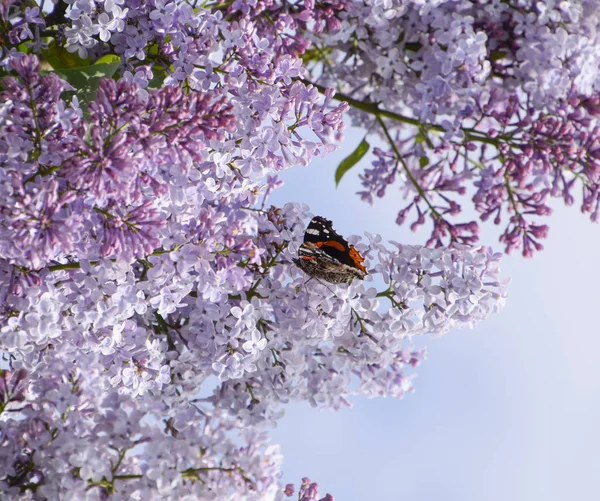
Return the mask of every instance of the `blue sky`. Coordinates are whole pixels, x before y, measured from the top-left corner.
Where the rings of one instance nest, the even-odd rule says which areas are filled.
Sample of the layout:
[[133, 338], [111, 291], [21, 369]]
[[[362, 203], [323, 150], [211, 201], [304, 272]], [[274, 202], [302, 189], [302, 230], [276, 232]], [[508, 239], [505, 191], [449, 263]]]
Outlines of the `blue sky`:
[[[557, 202], [550, 223], [550, 236], [544, 243], [546, 250], [527, 260], [519, 255], [505, 257], [502, 268], [504, 276], [511, 277], [505, 309], [472, 330], [465, 329], [427, 340], [428, 360], [417, 369], [416, 392], [399, 401], [391, 399], [354, 399], [354, 408], [338, 412], [313, 410], [306, 404], [293, 404], [273, 434], [285, 457], [285, 480], [296, 483], [307, 475], [339, 501], [468, 501], [597, 500], [600, 463], [600, 340], [598, 333], [600, 227], [594, 224], [575, 207], [566, 208]], [[337, 163], [355, 147], [361, 136], [350, 130], [343, 149], [304, 168], [291, 169], [281, 175], [286, 183], [269, 201], [277, 206], [289, 201], [308, 203], [313, 213], [332, 219], [337, 230], [344, 234], [380, 233], [384, 239], [423, 244], [428, 233], [414, 233], [393, 223], [401, 202], [393, 189], [372, 208], [354, 194], [360, 187], [358, 179], [359, 166], [348, 173], [336, 190], [333, 177]], [[484, 228], [481, 242], [500, 250], [497, 228]]]

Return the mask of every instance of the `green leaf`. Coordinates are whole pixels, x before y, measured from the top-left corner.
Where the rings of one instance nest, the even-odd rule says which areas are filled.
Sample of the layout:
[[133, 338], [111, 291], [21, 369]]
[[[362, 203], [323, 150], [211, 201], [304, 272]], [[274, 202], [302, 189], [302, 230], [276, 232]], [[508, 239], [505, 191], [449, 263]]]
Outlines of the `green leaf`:
[[167, 76], [167, 73], [165, 69], [159, 66], [154, 66], [152, 69], [153, 73], [153, 77], [148, 83], [148, 89], [158, 89], [162, 87], [163, 83]]
[[490, 55], [490, 60], [493, 61], [497, 61], [507, 56], [508, 52], [507, 51], [495, 50], [497, 51], [492, 51]]
[[24, 43], [19, 44], [17, 48], [17, 49], [20, 53], [29, 54], [31, 51], [31, 43], [27, 42], [22, 42]]
[[359, 162], [362, 158], [368, 151], [370, 147], [369, 143], [364, 138], [357, 147], [351, 154], [341, 161], [336, 171], [335, 176], [336, 186], [338, 185], [342, 178], [355, 164]]
[[121, 59], [118, 55], [112, 54], [106, 54], [92, 64], [95, 65], [93, 66], [103, 64], [118, 63], [122, 60]]
[[77, 53], [71, 53], [61, 46], [53, 38], [48, 44], [48, 49], [41, 52], [41, 56], [53, 69], [64, 68], [77, 68], [87, 66], [90, 64], [90, 59], [83, 59], [79, 57]]
[[56, 73], [75, 87], [77, 96], [83, 110], [87, 104], [95, 99], [95, 94], [101, 78], [112, 78], [120, 66], [120, 62], [111, 62], [113, 63], [99, 64], [77, 68], [55, 69]]
[[428, 157], [424, 156], [419, 159], [419, 164], [421, 168], [422, 168], [428, 165], [429, 164], [429, 160]]
[[302, 60], [305, 65], [309, 63], [322, 62], [327, 62], [329, 57], [333, 51], [333, 49], [326, 47], [320, 47], [314, 46], [306, 50], [301, 56]]
[[152, 43], [147, 46], [147, 54], [150, 56], [159, 56], [161, 51], [161, 45], [157, 43]]

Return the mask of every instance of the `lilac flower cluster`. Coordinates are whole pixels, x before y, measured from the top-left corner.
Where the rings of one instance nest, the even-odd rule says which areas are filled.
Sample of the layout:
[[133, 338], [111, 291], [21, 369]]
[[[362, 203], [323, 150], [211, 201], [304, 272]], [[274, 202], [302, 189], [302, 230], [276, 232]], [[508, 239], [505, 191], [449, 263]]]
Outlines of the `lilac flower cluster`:
[[[316, 501], [319, 495], [318, 490], [318, 485], [309, 479], [305, 477], [302, 481], [298, 494], [298, 501]], [[295, 490], [293, 484], [288, 484], [285, 489], [285, 494], [288, 498], [294, 496]], [[322, 498], [319, 498], [318, 501], [333, 501], [333, 497], [328, 494]]]
[[440, 245], [455, 242], [471, 244], [478, 240], [479, 227], [476, 221], [455, 221], [462, 211], [461, 200], [473, 183], [478, 189], [471, 202], [484, 222], [493, 214], [492, 221], [507, 226], [501, 237], [508, 253], [520, 248], [526, 257], [538, 250], [549, 229], [537, 219], [550, 213], [549, 197], [562, 197], [568, 205], [574, 202], [574, 191], [578, 185], [584, 191], [580, 207], [597, 221], [597, 184], [595, 147], [597, 118], [586, 103], [596, 100], [600, 89], [599, 12], [595, 1], [554, 2], [526, 0], [516, 2], [463, 0], [455, 1], [437, 0], [428, 2], [408, 1], [389, 4], [378, 2], [347, 2], [338, 16], [341, 21], [335, 32], [324, 32], [314, 37], [314, 49], [326, 55], [307, 65], [313, 81], [339, 89], [338, 98], [349, 102], [355, 123], [380, 134], [387, 146], [376, 149], [372, 166], [360, 176], [364, 189], [360, 197], [369, 202], [386, 195], [390, 186], [397, 185], [408, 200], [396, 216], [399, 225], [412, 216], [411, 227], [414, 231], [430, 220], [434, 225], [428, 245]]
[[[596, 123], [598, 97], [574, 96], [558, 104], [554, 113], [527, 108], [521, 104], [515, 94], [507, 98], [497, 90], [478, 103], [482, 112], [480, 126], [470, 130], [465, 145], [441, 141], [428, 150], [422, 145], [419, 133], [395, 141], [395, 150], [374, 149], [375, 162], [360, 176], [367, 190], [361, 193], [363, 199], [373, 203], [374, 196], [382, 197], [397, 179], [402, 179], [404, 196], [411, 200], [397, 214], [397, 224], [403, 224], [412, 210], [416, 214], [410, 228], [416, 230], [425, 223], [427, 213], [433, 221], [433, 231], [427, 244], [442, 245], [447, 237], [452, 241], [470, 244], [476, 243], [479, 230], [477, 222], [453, 223], [449, 219], [460, 214], [461, 208], [455, 197], [465, 195], [469, 182], [476, 186], [472, 201], [483, 222], [491, 219], [496, 225], [502, 222], [505, 209], [509, 212], [505, 229], [500, 238], [509, 253], [516, 249], [522, 249], [523, 255], [529, 257], [544, 247], [539, 241], [547, 236], [549, 229], [546, 224], [539, 224], [534, 218], [551, 215], [550, 198], [561, 197], [567, 206], [575, 203], [575, 190], [579, 184], [582, 191], [581, 210], [595, 222], [600, 221], [599, 155], [598, 151], [599, 129]], [[431, 153], [442, 156], [430, 163]]]
[[[266, 208], [267, 195], [281, 184], [276, 173], [331, 151], [342, 132], [347, 103], [335, 104], [336, 95], [299, 80], [305, 73], [300, 55], [315, 34], [340, 31], [348, 2], [304, 3], [283, 6], [238, 2], [193, 9], [185, 2], [77, 1], [58, 5], [42, 22], [20, 2], [8, 3], [0, 15], [35, 51], [48, 40], [26, 31], [33, 24], [57, 29], [57, 40], [70, 50], [93, 59], [110, 52], [122, 55], [122, 73], [117, 80], [101, 79], [90, 106], [80, 106], [77, 96], [68, 101], [68, 92], [77, 91], [52, 72], [43, 72], [37, 57], [19, 52], [15, 46], [2, 52], [2, 66], [9, 74], [0, 84], [0, 351], [9, 358], [10, 371], [0, 373], [0, 487], [8, 497], [39, 499], [129, 499], [276, 500], [293, 495], [291, 486], [281, 486], [281, 455], [264, 430], [282, 417], [284, 405], [292, 400], [334, 410], [349, 405], [352, 395], [401, 397], [412, 390], [412, 371], [426, 356], [411, 345], [412, 336], [444, 333], [453, 327], [473, 326], [502, 306], [506, 292], [498, 270], [500, 256], [482, 248], [455, 245], [451, 249], [385, 244], [378, 235], [350, 239], [368, 261], [371, 281], [334, 286], [307, 279], [293, 263], [310, 214], [307, 207], [297, 204]], [[305, 478], [299, 489], [299, 500], [318, 499], [317, 485]], [[155, 90], [149, 82], [162, 74], [167, 85]]]
[[[474, 324], [502, 304], [504, 291], [496, 276], [499, 256], [469, 249], [435, 250], [397, 244], [388, 249], [377, 236], [358, 246], [375, 265], [371, 273], [382, 276], [387, 286], [380, 291], [364, 283], [333, 288], [317, 282], [306, 283], [302, 272], [290, 264], [294, 252], [287, 233], [300, 244], [305, 213], [298, 205], [261, 212], [241, 209], [194, 226], [175, 250], [153, 253], [140, 264], [117, 260], [83, 261], [49, 266], [39, 273], [41, 281], [18, 294], [5, 294], [2, 306], [2, 350], [12, 355], [24, 388], [11, 391], [22, 415], [3, 415], [3, 463], [12, 465], [1, 480], [7, 493], [35, 487], [41, 496], [52, 498], [70, 492], [74, 498], [91, 489], [100, 496], [117, 491], [122, 498], [157, 492], [166, 499], [179, 499], [187, 495], [203, 499], [271, 499], [278, 487], [280, 456], [259, 431], [264, 422], [273, 423], [280, 417], [282, 404], [299, 399], [321, 408], [348, 407], [351, 394], [400, 397], [413, 389], [407, 368], [417, 366], [425, 354], [408, 346], [413, 335], [445, 332], [449, 327]], [[0, 281], [7, 292], [17, 268], [4, 259]], [[214, 375], [219, 381], [208, 397], [198, 394], [214, 386]]]
[[[120, 79], [148, 88], [162, 83], [203, 91], [219, 89], [237, 113], [244, 114], [231, 140], [243, 143], [237, 165], [245, 175], [284, 169], [291, 159], [303, 165], [311, 155], [328, 153], [341, 137], [340, 116], [350, 103], [353, 122], [379, 134], [390, 147], [375, 149], [373, 166], [362, 174], [362, 199], [371, 202], [387, 193], [387, 187], [396, 183], [408, 201], [397, 213], [398, 224], [410, 218], [413, 231], [430, 221], [433, 229], [426, 245], [471, 244], [478, 242], [478, 221], [459, 221], [464, 197], [473, 183], [479, 190], [472, 202], [484, 222], [493, 210], [495, 224], [506, 224], [501, 239], [509, 253], [520, 248], [527, 257], [539, 248], [549, 228], [538, 219], [551, 213], [542, 186], [552, 179], [528, 181], [503, 161], [505, 150], [534, 149], [537, 155], [553, 149], [551, 142], [528, 145], [518, 140], [539, 114], [560, 115], [571, 102], [596, 98], [600, 71], [598, 32], [600, 18], [594, 0], [564, 2], [521, 0], [517, 2], [462, 0], [404, 1], [393, 4], [344, 0], [279, 2], [216, 1], [194, 9], [186, 2], [153, 0], [141, 2], [78, 0], [59, 4], [45, 17], [37, 8], [12, 0], [0, 9], [0, 19], [9, 27], [8, 39], [13, 49], [3, 49], [2, 66], [19, 56], [16, 45], [27, 40], [35, 53], [40, 51], [56, 33], [53, 43], [92, 61], [109, 53], [121, 57]], [[564, 177], [568, 201], [574, 200], [573, 191], [579, 184], [583, 191], [582, 211], [594, 214], [594, 179], [589, 173], [556, 167], [557, 159], [542, 169], [551, 177]], [[231, 143], [226, 143], [213, 154], [221, 170], [232, 158]], [[597, 119], [590, 114], [582, 123], [568, 125], [591, 134]], [[334, 110], [327, 106], [334, 87], [342, 104]], [[515, 105], [519, 110], [518, 122], [508, 123], [497, 116], [513, 115]], [[573, 146], [585, 151], [585, 139], [579, 134]], [[314, 134], [312, 140], [299, 129], [306, 127]], [[505, 172], [503, 188], [495, 173]], [[321, 86], [304, 86], [306, 77]], [[328, 95], [323, 106], [319, 91]], [[514, 196], [526, 186], [527, 195]], [[263, 128], [258, 125], [270, 120], [271, 126]], [[588, 154], [582, 163], [594, 163]]]
[[4, 56], [4, 52], [8, 46], [12, 45], [17, 46], [23, 42], [30, 40], [34, 41], [35, 50], [39, 50], [48, 47], [42, 42], [41, 31], [46, 25], [45, 21], [41, 14], [40, 8], [18, 0], [4, 0], [0, 6], [0, 22], [2, 26], [2, 33], [0, 36], [4, 43], [0, 44], [0, 56]]
[[60, 100], [65, 84], [54, 75], [39, 76], [37, 59], [27, 55], [10, 62], [17, 75], [3, 80], [2, 151], [3, 198], [0, 255], [0, 347], [10, 357], [17, 382], [4, 385], [18, 414], [2, 410], [2, 463], [10, 466], [0, 479], [4, 493], [31, 491], [44, 498], [102, 496], [115, 492], [124, 498], [158, 495], [165, 499], [274, 499], [279, 493], [280, 457], [260, 427], [281, 417], [283, 404], [295, 399], [330, 409], [348, 405], [351, 394], [402, 396], [412, 388], [409, 370], [423, 360], [424, 352], [409, 348], [412, 335], [444, 332], [453, 326], [474, 325], [503, 303], [504, 287], [498, 280], [498, 255], [467, 247], [441, 250], [381, 243], [380, 237], [369, 237], [368, 245], [353, 240], [386, 285], [381, 290], [364, 283], [332, 287], [306, 278], [292, 263], [309, 215], [306, 208], [293, 204], [266, 210], [256, 206], [260, 193], [276, 187], [277, 180], [246, 177], [237, 164], [238, 155], [215, 149], [239, 129], [239, 116], [218, 90], [184, 94], [179, 87], [167, 87], [141, 99], [132, 83], [103, 80], [86, 117]]
[[[483, 91], [499, 87], [511, 93], [521, 91], [527, 95], [532, 106], [543, 107], [568, 97], [573, 87], [585, 95], [595, 92], [600, 68], [596, 34], [599, 17], [596, 3], [589, 0], [578, 0], [571, 2], [544, 2], [537, 0], [520, 0], [516, 2], [461, 0], [455, 1], [439, 0], [424, 2], [411, 0], [389, 5], [378, 2], [346, 2], [343, 12], [337, 16], [342, 20], [334, 33], [325, 33], [314, 42], [328, 48], [330, 66], [323, 73], [323, 81], [329, 81], [334, 77], [348, 89], [361, 89], [352, 93], [352, 97], [369, 96], [372, 103], [385, 103], [387, 111], [409, 112], [423, 123], [447, 123], [443, 126], [454, 135], [459, 134], [464, 118], [473, 115], [473, 106]], [[344, 57], [344, 64], [333, 64], [338, 57]]]

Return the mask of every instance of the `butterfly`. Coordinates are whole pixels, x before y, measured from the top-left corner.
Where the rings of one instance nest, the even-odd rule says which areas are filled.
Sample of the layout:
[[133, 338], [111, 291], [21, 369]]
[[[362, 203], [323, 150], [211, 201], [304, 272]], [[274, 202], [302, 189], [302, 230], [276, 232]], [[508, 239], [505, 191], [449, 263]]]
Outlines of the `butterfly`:
[[340, 235], [334, 229], [331, 221], [320, 216], [316, 216], [310, 222], [305, 232], [303, 242], [298, 250], [298, 257], [292, 261], [306, 273], [312, 277], [321, 279], [331, 283], [350, 283], [356, 278], [363, 280], [368, 274], [367, 270], [363, 264], [364, 258], [354, 246], [350, 244]]

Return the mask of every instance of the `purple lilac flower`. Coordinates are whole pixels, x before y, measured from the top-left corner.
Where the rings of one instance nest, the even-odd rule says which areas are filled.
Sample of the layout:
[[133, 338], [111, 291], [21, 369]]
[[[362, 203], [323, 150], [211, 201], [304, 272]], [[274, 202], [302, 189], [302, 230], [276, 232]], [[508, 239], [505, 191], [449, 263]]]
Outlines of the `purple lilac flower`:
[[458, 221], [468, 186], [472, 183], [479, 189], [471, 201], [483, 220], [506, 226], [500, 240], [508, 253], [520, 249], [526, 257], [543, 248], [540, 242], [548, 233], [548, 226], [537, 219], [550, 214], [549, 198], [560, 197], [569, 205], [575, 202], [573, 191], [579, 186], [584, 190], [580, 208], [598, 221], [595, 145], [596, 116], [586, 108], [593, 108], [599, 89], [598, 27], [600, 18], [593, 2], [585, 0], [560, 4], [526, 1], [517, 7], [501, 2], [483, 3], [467, 0], [451, 2], [408, 3], [399, 10], [354, 2], [345, 3], [340, 26], [333, 32], [318, 32], [312, 43], [329, 51], [307, 65], [309, 79], [325, 87], [334, 86], [344, 94], [337, 99], [350, 102], [354, 123], [379, 134], [387, 146], [375, 149], [373, 165], [360, 176], [364, 189], [358, 194], [366, 201], [392, 194], [392, 187], [398, 186], [405, 203], [398, 209], [397, 223], [409, 222], [414, 232], [429, 222], [432, 229], [427, 245], [438, 246], [450, 243], [473, 244], [480, 238], [477, 221]]
[[[294, 400], [334, 410], [350, 405], [354, 394], [402, 397], [412, 391], [413, 370], [426, 356], [409, 342], [415, 334], [439, 334], [458, 326], [473, 326], [502, 306], [506, 291], [499, 277], [499, 256], [486, 249], [460, 245], [473, 239], [477, 228], [447, 221], [459, 210], [450, 200], [436, 209], [435, 244], [451, 234], [455, 247], [434, 249], [383, 242], [379, 236], [351, 240], [368, 259], [371, 274], [386, 283], [381, 290], [361, 282], [331, 287], [306, 278], [292, 262], [310, 214], [301, 204], [266, 208], [267, 195], [279, 185], [276, 173], [336, 149], [350, 105], [332, 91], [299, 80], [308, 76], [302, 56], [321, 36], [343, 45], [354, 32], [370, 62], [385, 54], [385, 80], [400, 80], [396, 73], [422, 74], [423, 87], [407, 78], [405, 102], [425, 120], [442, 113], [470, 117], [472, 84], [483, 85], [490, 73], [483, 30], [469, 20], [423, 5], [408, 8], [416, 27], [437, 26], [421, 40], [407, 29], [414, 58], [406, 60], [387, 46], [374, 49], [362, 42], [368, 29], [393, 41], [394, 20], [378, 9], [363, 12], [353, 27], [357, 4], [348, 1], [257, 4], [242, 1], [195, 10], [184, 2], [78, 0], [43, 16], [67, 50], [95, 60], [103, 54], [119, 54], [122, 63], [120, 80], [103, 79], [85, 113], [64, 92], [71, 88], [54, 73], [42, 75], [36, 57], [4, 50], [1, 65], [13, 73], [1, 82], [0, 187], [0, 350], [13, 358], [10, 377], [1, 378], [0, 390], [22, 414], [3, 413], [0, 484], [9, 497], [29, 492], [46, 499], [118, 496], [128, 498], [265, 500], [293, 492], [280, 484], [281, 456], [263, 429], [281, 419], [284, 403]], [[441, 175], [441, 161], [423, 162], [428, 154], [420, 139], [395, 134], [411, 173], [427, 190], [411, 188], [418, 226], [424, 223], [422, 201], [430, 193], [460, 193], [470, 173], [451, 170], [457, 177]], [[546, 134], [568, 146], [572, 131], [539, 118], [521, 144], [537, 147]], [[441, 129], [442, 140], [431, 141], [437, 155], [457, 155], [447, 142], [459, 136], [462, 122], [448, 120]], [[382, 162], [372, 176], [409, 176], [395, 153], [381, 153]], [[27, 19], [25, 36], [40, 14], [18, 10], [12, 3], [0, 11], [4, 20]], [[583, 125], [596, 110], [597, 104], [583, 98], [571, 107]], [[401, 103], [393, 87], [372, 89], [374, 100]], [[298, 490], [300, 499], [319, 499], [317, 485], [306, 478]], [[487, 115], [516, 114], [512, 101], [494, 103]], [[356, 84], [362, 73], [340, 66], [338, 77]], [[149, 88], [155, 76], [166, 77], [162, 89]], [[527, 184], [527, 176], [516, 168], [515, 182]], [[595, 211], [594, 188], [591, 184], [587, 205]], [[535, 181], [546, 186], [543, 169], [536, 169]], [[374, 181], [379, 191], [393, 181]], [[495, 173], [490, 171], [486, 186], [494, 186]], [[554, 9], [544, 24], [556, 22]], [[415, 145], [413, 157], [404, 151]]]

